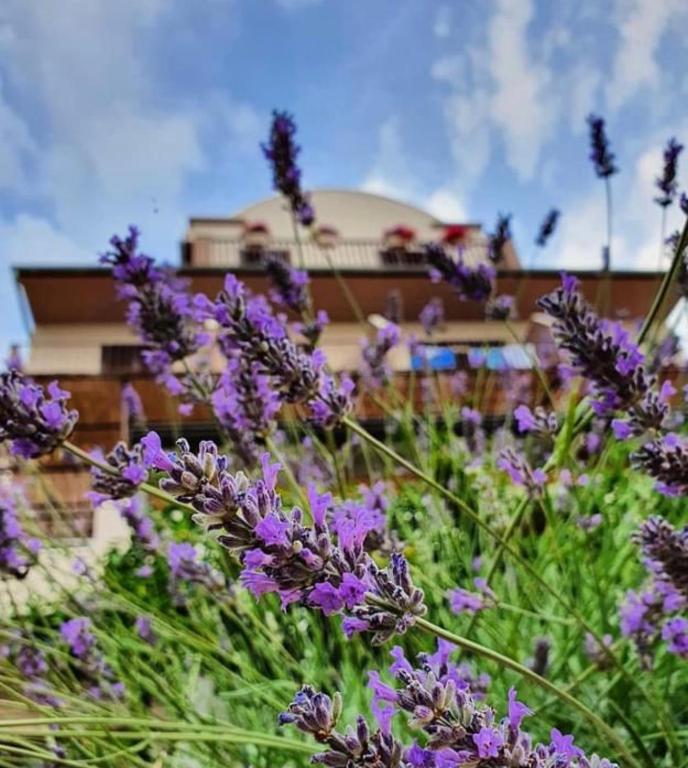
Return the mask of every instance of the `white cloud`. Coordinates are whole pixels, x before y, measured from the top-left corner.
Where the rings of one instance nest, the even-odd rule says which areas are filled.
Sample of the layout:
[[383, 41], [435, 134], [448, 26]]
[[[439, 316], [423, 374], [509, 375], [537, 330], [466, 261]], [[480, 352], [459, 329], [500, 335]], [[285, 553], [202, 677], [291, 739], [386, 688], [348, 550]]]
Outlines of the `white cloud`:
[[468, 220], [468, 215], [464, 204], [460, 196], [451, 190], [443, 187], [436, 190], [430, 194], [424, 202], [424, 208], [442, 222], [450, 223], [465, 222]]
[[488, 52], [490, 72], [495, 86], [490, 105], [491, 118], [501, 130], [505, 141], [508, 161], [521, 178], [530, 179], [534, 174], [542, 147], [551, 134], [556, 113], [552, 94], [548, 92], [550, 84], [550, 75], [547, 67], [532, 60], [527, 35], [528, 26], [534, 13], [531, 0], [499, 0], [497, 11], [490, 21], [488, 34], [489, 48]]
[[0, 188], [20, 192], [28, 182], [28, 177], [25, 162], [36, 150], [35, 144], [25, 123], [21, 118], [4, 99], [2, 79], [0, 77]]
[[585, 119], [587, 115], [595, 111], [598, 93], [601, 87], [602, 77], [600, 72], [584, 62], [574, 67], [570, 77], [569, 94], [569, 110], [571, 131], [575, 135], [580, 135], [586, 131], [586, 124]]
[[413, 197], [416, 183], [412, 173], [405, 159], [406, 155], [404, 151], [400, 128], [400, 122], [398, 116], [390, 116], [380, 127], [378, 131], [378, 149], [372, 167], [360, 185], [364, 191], [409, 200]]
[[433, 32], [436, 37], [440, 39], [450, 38], [452, 31], [452, 17], [451, 8], [447, 5], [440, 5], [437, 10], [433, 26]]
[[[530, 180], [535, 174], [543, 147], [551, 136], [560, 108], [560, 101], [554, 93], [552, 77], [544, 55], [536, 60], [532, 52], [533, 46], [528, 39], [529, 26], [533, 16], [532, 0], [497, 0], [495, 11], [487, 23], [484, 38], [469, 44], [463, 43], [460, 53], [441, 57], [434, 62], [431, 71], [433, 79], [450, 87], [444, 98], [443, 106], [452, 152], [459, 174], [468, 186], [485, 171], [493, 151], [493, 137], [496, 132], [504, 141], [507, 161], [521, 179]], [[545, 47], [549, 53], [567, 44], [567, 37], [559, 31]]]
[[671, 29], [680, 27], [688, 13], [688, 6], [684, 0], [625, 0], [618, 4], [614, 24], [619, 30], [620, 42], [615, 55], [612, 76], [607, 88], [607, 99], [612, 109], [616, 110], [622, 106], [643, 88], [656, 88], [660, 82], [660, 71], [656, 56], [657, 50], [665, 34]]
[[0, 239], [3, 244], [3, 252], [9, 266], [33, 265], [44, 266], [64, 264], [94, 263], [94, 256], [91, 251], [80, 246], [45, 219], [31, 215], [19, 214], [15, 219], [0, 223]]
[[[653, 200], [656, 195], [655, 180], [662, 168], [662, 151], [667, 137], [657, 134], [648, 140], [633, 161], [629, 161], [623, 176], [612, 176], [612, 189], [614, 201], [614, 235], [612, 245], [612, 268], [654, 270], [668, 267], [667, 258], [660, 258], [660, 240], [661, 210]], [[599, 183], [594, 186], [588, 194], [563, 210], [559, 236], [554, 249], [543, 254], [540, 262], [549, 266], [563, 266], [583, 268], [597, 268], [601, 263], [601, 248], [606, 240], [606, 208], [603, 184]], [[684, 218], [675, 203], [668, 210], [666, 232], [667, 236], [682, 224]], [[688, 187], [688, 159], [683, 154], [679, 166], [680, 188]], [[668, 127], [678, 129], [670, 132], [678, 136], [688, 135], [688, 120], [678, 125]]]

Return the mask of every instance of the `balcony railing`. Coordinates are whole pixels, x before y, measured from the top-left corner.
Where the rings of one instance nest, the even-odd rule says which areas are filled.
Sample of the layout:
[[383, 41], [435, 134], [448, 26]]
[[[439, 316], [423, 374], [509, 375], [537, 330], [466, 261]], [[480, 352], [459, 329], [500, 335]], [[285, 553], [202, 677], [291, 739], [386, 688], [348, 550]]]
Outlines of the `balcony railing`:
[[[184, 245], [188, 262], [192, 267], [223, 268], [260, 267], [265, 254], [276, 254], [289, 260], [292, 265], [312, 270], [328, 270], [333, 265], [343, 271], [372, 270], [412, 270], [425, 269], [426, 264], [423, 249], [413, 246], [406, 248], [390, 248], [380, 241], [370, 240], [342, 240], [328, 247], [323, 247], [312, 241], [307, 240], [299, 244], [294, 240], [271, 240], [264, 247], [248, 246], [243, 239], [200, 238]], [[472, 266], [487, 260], [487, 250], [485, 245], [476, 244], [463, 249], [463, 260]]]

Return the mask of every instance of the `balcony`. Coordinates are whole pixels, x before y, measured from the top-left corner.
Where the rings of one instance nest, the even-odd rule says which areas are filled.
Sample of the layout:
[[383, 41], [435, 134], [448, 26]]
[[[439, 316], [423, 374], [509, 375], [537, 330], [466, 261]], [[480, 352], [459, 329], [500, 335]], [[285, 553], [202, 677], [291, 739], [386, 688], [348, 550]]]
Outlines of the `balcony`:
[[[292, 265], [310, 270], [330, 270], [333, 266], [342, 271], [427, 271], [424, 253], [419, 247], [391, 248], [378, 240], [340, 240], [326, 248], [310, 240], [298, 243], [294, 240], [284, 240], [272, 239], [264, 248], [248, 246], [243, 238], [198, 238], [183, 244], [183, 260], [186, 265], [196, 268], [250, 269], [260, 267], [266, 254], [274, 254], [289, 261]], [[463, 252], [464, 261], [471, 266], [487, 261], [487, 247], [479, 243], [465, 248]]]

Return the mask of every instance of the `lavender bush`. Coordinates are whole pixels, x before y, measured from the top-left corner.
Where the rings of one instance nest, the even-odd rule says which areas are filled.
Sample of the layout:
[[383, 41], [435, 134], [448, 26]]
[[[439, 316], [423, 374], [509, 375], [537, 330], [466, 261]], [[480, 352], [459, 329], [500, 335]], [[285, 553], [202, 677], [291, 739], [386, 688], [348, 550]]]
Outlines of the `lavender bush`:
[[[140, 339], [149, 376], [176, 401], [181, 417], [203, 408], [213, 420], [212, 433], [197, 441], [148, 429], [141, 394], [129, 383], [122, 393], [136, 439], [94, 449], [81, 447], [77, 414], [59, 383], [34, 381], [15, 360], [0, 377], [0, 439], [9, 456], [0, 496], [0, 570], [7, 588], [0, 628], [2, 712], [0, 719], [0, 765], [205, 765], [296, 766], [310, 762], [341, 768], [590, 768], [679, 766], [685, 758], [688, 639], [688, 450], [680, 398], [683, 372], [668, 369], [657, 340], [658, 306], [685, 271], [686, 231], [677, 238], [671, 267], [640, 333], [607, 318], [570, 275], [538, 304], [551, 323], [551, 341], [539, 372], [493, 371], [484, 350], [471, 349], [469, 368], [448, 376], [421, 365], [402, 390], [391, 362], [406, 347], [428, 364], [427, 349], [388, 317], [362, 338], [359, 371], [335, 374], [320, 343], [328, 318], [311, 296], [309, 274], [271, 256], [265, 265], [271, 288], [266, 295], [251, 292], [237, 274], [227, 274], [218, 295], [197, 294], [143, 250], [135, 227], [114, 238], [101, 261], [110, 268], [127, 320]], [[72, 551], [73, 541], [41, 533], [36, 509], [67, 517], [39, 471], [55, 459], [89, 467], [89, 502], [122, 519], [130, 540], [99, 559]], [[516, 301], [497, 290], [512, 217], [500, 215], [481, 264], [468, 265], [461, 247], [428, 243], [423, 250], [433, 280], [448, 284], [456, 302], [473, 302], [508, 330]], [[303, 187], [294, 119], [276, 111], [263, 152], [298, 233], [314, 223], [317, 213]], [[589, 118], [593, 168], [606, 185], [617, 169], [602, 119]], [[658, 184], [663, 209], [675, 199], [679, 144], [672, 142]], [[447, 308], [436, 296], [419, 317], [427, 341], [441, 337]], [[370, 433], [355, 415], [367, 397], [385, 413], [384, 439]], [[543, 247], [555, 230], [560, 212], [551, 209], [536, 240]], [[488, 395], [501, 386], [507, 411], [495, 424]], [[50, 589], [51, 599], [21, 587], [35, 578]]]

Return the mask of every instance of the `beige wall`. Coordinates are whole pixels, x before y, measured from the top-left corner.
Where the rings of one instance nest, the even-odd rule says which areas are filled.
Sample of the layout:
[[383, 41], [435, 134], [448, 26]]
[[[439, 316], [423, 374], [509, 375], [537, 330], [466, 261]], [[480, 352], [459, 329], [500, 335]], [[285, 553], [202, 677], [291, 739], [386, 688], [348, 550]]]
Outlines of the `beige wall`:
[[33, 375], [73, 374], [96, 375], [101, 374], [101, 346], [137, 344], [136, 335], [124, 324], [109, 324], [47, 324], [37, 326], [32, 337], [30, 354], [27, 363], [27, 372]]
[[[137, 339], [126, 325], [109, 324], [91, 325], [46, 325], [37, 327], [32, 342], [31, 352], [27, 365], [27, 371], [33, 375], [101, 375], [101, 347], [105, 345], [118, 345], [137, 344]], [[336, 371], [356, 369], [360, 362], [361, 340], [367, 331], [369, 335], [375, 334], [374, 328], [369, 325], [364, 328], [359, 323], [335, 323], [326, 327], [322, 337], [321, 345], [326, 353], [331, 368]], [[460, 343], [464, 341], [485, 341], [510, 343], [514, 340], [503, 323], [497, 322], [466, 321], [446, 323], [433, 337], [432, 341]], [[410, 362], [407, 348], [403, 345], [390, 354], [389, 362], [394, 370], [408, 370]], [[422, 326], [417, 323], [403, 323], [402, 330], [404, 337], [414, 335], [421, 341], [431, 341], [424, 337]], [[527, 323], [514, 323], [520, 338], [525, 338]], [[221, 366], [221, 358], [213, 360], [216, 367]]]

